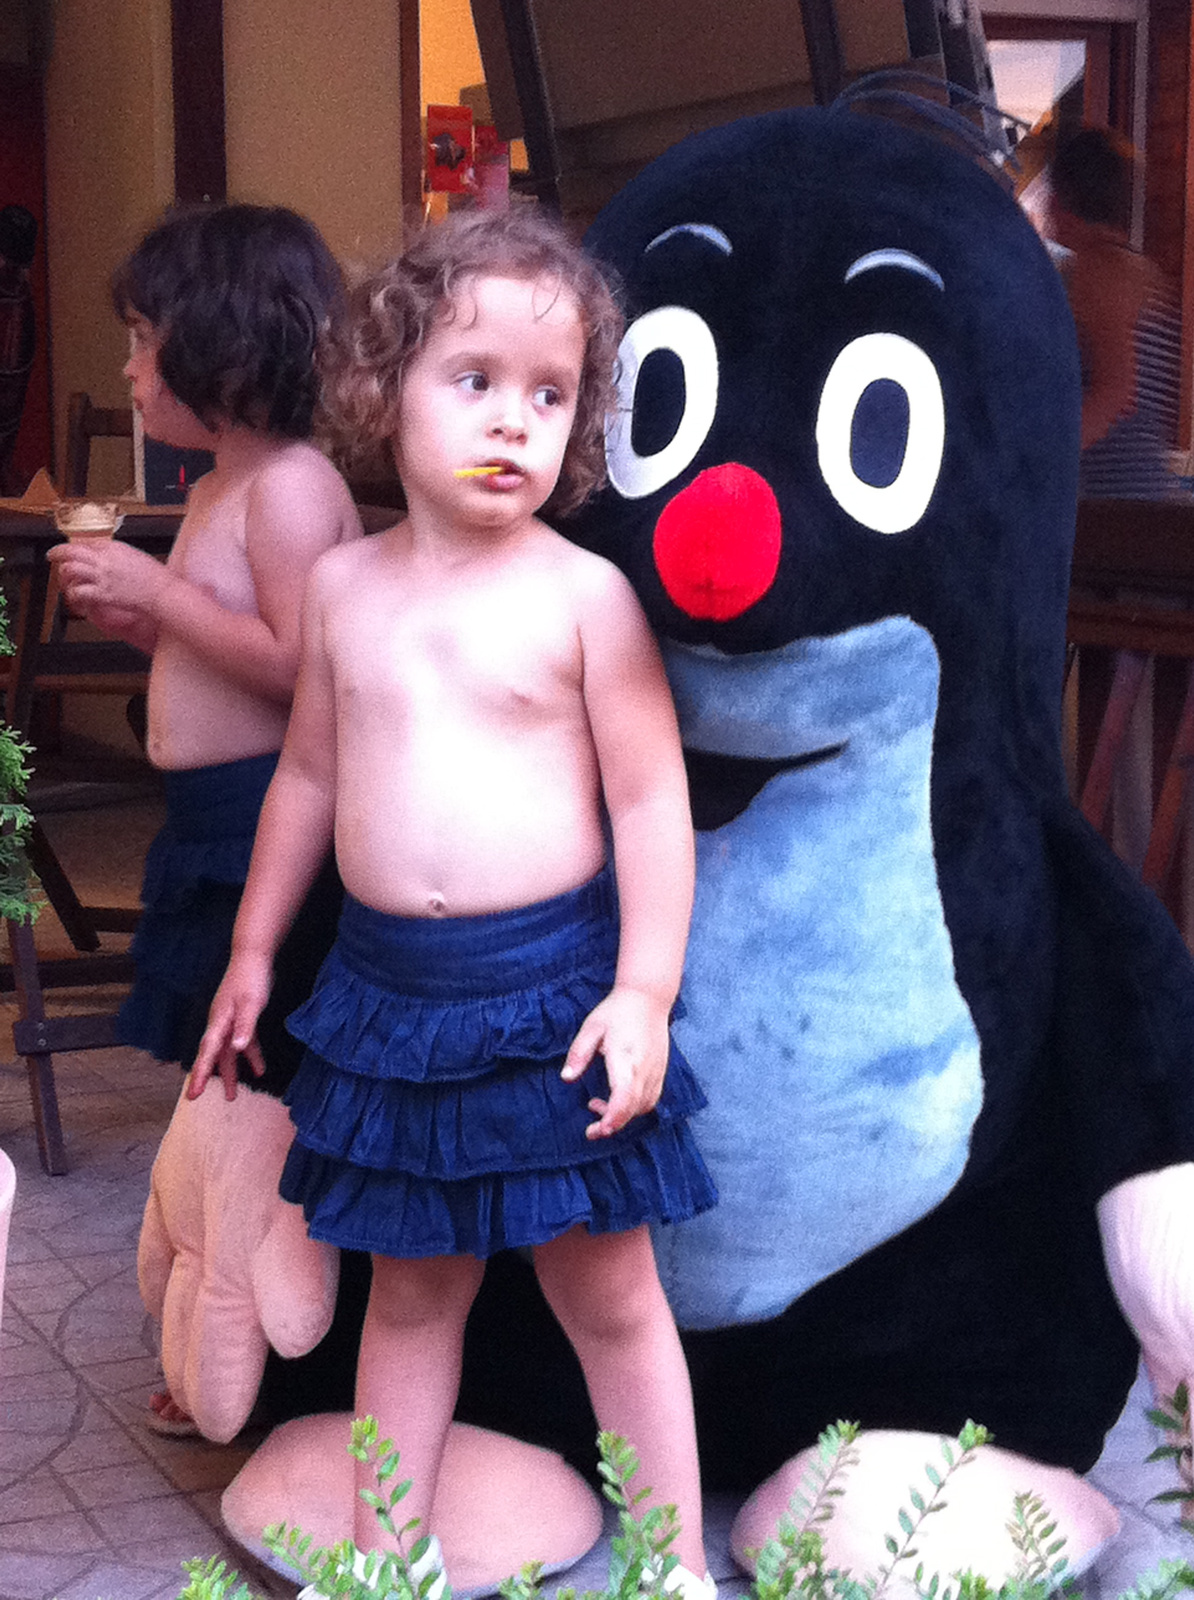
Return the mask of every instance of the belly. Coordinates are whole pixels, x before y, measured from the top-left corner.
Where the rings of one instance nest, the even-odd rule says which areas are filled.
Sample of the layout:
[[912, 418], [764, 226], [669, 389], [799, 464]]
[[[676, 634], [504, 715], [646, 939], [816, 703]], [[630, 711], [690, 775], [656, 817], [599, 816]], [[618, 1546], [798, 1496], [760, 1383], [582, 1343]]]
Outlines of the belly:
[[368, 741], [355, 751], [351, 739], [342, 742], [338, 755], [336, 846], [341, 875], [350, 893], [377, 909], [401, 915], [473, 915], [531, 904], [579, 886], [598, 871], [606, 855], [597, 795], [587, 767], [569, 749], [504, 747], [487, 760], [485, 748], [462, 738], [437, 753], [402, 740]]
[[189, 769], [280, 749], [285, 733], [289, 707], [254, 695], [210, 670], [194, 656], [166, 640], [155, 649], [149, 682], [147, 754], [153, 765], [166, 770]]

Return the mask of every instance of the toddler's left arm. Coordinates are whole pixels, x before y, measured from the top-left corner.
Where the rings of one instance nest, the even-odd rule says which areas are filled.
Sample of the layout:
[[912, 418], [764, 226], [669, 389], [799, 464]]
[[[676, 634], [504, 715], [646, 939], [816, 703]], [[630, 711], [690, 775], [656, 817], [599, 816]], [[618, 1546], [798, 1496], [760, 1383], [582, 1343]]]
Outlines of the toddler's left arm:
[[612, 829], [621, 929], [614, 989], [582, 1024], [563, 1068], [565, 1078], [578, 1078], [598, 1051], [604, 1056], [610, 1087], [609, 1101], [589, 1101], [598, 1119], [587, 1130], [591, 1139], [609, 1135], [656, 1104], [662, 1089], [668, 1055], [668, 1019], [681, 979], [693, 893], [694, 848], [686, 778], [674, 708], [659, 654], [636, 596], [620, 573], [602, 562], [582, 612], [581, 632], [584, 664], [584, 696]]

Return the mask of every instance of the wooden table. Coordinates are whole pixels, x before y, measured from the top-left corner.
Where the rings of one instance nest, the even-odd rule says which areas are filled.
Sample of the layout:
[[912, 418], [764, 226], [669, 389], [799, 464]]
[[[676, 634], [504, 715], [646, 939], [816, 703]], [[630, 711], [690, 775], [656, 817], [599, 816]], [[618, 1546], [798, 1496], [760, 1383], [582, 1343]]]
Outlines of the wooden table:
[[[128, 981], [132, 962], [125, 952], [101, 953], [100, 932], [132, 932], [139, 913], [127, 907], [83, 906], [35, 816], [28, 841], [29, 861], [78, 955], [39, 963], [30, 923], [7, 923], [11, 965], [0, 969], [0, 986], [16, 989], [20, 1014], [13, 1028], [14, 1047], [26, 1060], [41, 1161], [48, 1173], [65, 1173], [67, 1165], [53, 1075], [53, 1052], [104, 1047], [115, 1042], [114, 1012], [72, 1017], [47, 1017], [43, 992], [46, 987]], [[7, 720], [19, 734], [28, 734], [35, 690], [43, 687], [69, 693], [72, 679], [89, 681], [144, 673], [150, 664], [147, 655], [115, 640], [72, 640], [54, 633], [42, 637], [51, 569], [45, 553], [62, 539], [51, 514], [14, 508], [0, 504], [0, 556], [18, 579], [19, 605], [14, 621], [7, 696]], [[127, 512], [118, 536], [153, 554], [167, 554], [182, 520], [182, 506]]]

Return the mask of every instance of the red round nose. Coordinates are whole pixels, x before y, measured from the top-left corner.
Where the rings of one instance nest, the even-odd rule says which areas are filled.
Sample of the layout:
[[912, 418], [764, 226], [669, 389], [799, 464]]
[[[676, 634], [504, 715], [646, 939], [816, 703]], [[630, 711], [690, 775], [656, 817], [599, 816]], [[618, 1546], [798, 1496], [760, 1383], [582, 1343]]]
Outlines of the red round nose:
[[653, 548], [655, 563], [665, 589], [673, 602], [693, 618], [726, 621], [741, 614], [765, 594], [776, 576], [781, 548], [781, 516], [775, 496], [767, 482], [749, 467], [733, 462], [704, 470], [664, 508], [656, 524]]

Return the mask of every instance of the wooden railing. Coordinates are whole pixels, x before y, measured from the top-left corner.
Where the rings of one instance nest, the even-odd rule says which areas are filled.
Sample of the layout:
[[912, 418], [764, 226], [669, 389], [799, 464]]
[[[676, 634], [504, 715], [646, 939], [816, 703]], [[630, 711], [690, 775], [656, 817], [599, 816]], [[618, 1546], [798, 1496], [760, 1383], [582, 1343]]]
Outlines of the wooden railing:
[[1151, 795], [1151, 822], [1134, 855], [1144, 881], [1160, 895], [1189, 939], [1194, 911], [1186, 886], [1190, 807], [1189, 788], [1194, 765], [1194, 499], [1188, 502], [1088, 500], [1079, 506], [1067, 631], [1071, 671], [1077, 671], [1075, 756], [1076, 798], [1088, 820], [1116, 843], [1113, 796], [1120, 776], [1130, 770]]

